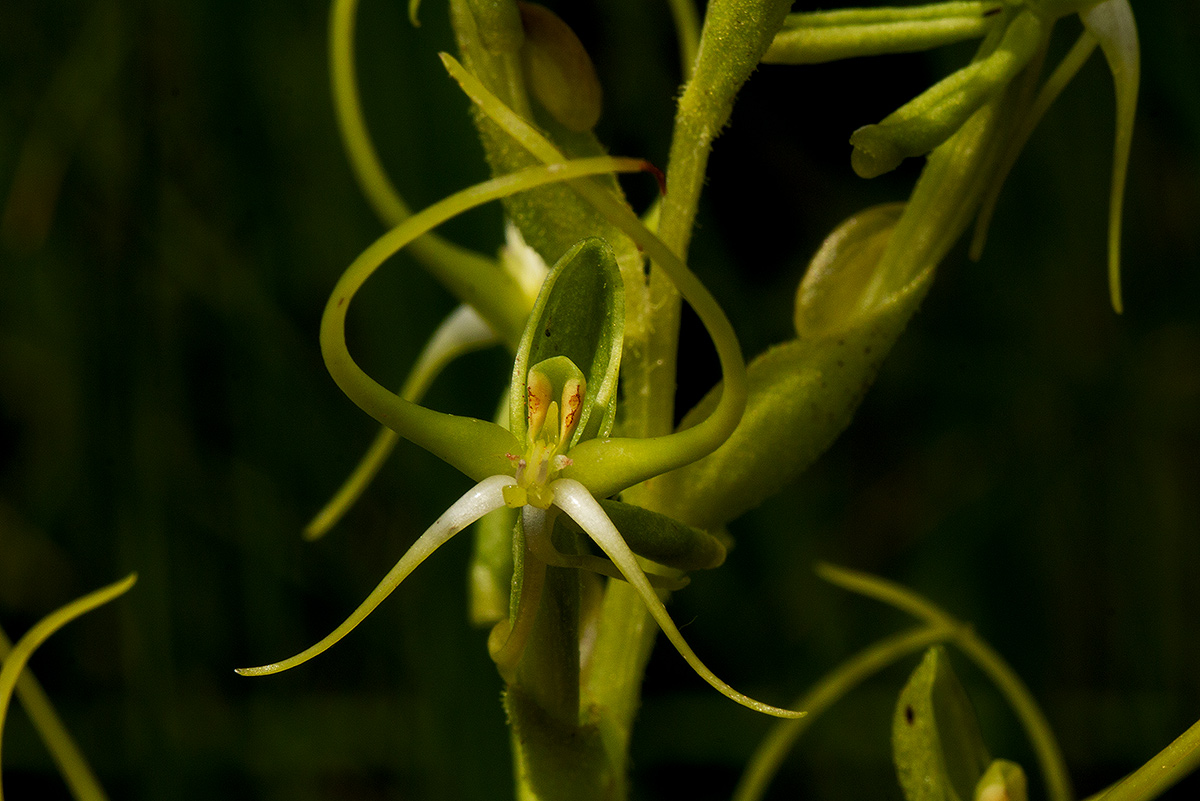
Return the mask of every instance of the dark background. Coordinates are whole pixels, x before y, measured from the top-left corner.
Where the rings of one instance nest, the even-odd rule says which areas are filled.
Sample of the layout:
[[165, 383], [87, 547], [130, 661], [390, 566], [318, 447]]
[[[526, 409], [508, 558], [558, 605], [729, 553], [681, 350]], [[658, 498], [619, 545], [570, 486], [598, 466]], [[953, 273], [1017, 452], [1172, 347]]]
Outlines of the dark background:
[[[367, 496], [325, 541], [304, 544], [298, 532], [359, 457], [375, 425], [342, 397], [322, 368], [315, 333], [324, 298], [343, 267], [382, 230], [352, 182], [336, 133], [328, 91], [325, 4], [312, 2], [97, 2], [0, 5], [0, 622], [13, 638], [63, 602], [137, 569], [136, 589], [51, 638], [31, 663], [114, 799], [491, 799], [511, 796], [510, 760], [496, 676], [481, 633], [465, 623], [466, 540], [439, 551], [355, 634], [306, 667], [273, 678], [241, 679], [231, 669], [292, 654], [337, 624], [467, 482], [431, 456], [404, 444]], [[1144, 76], [1125, 215], [1125, 315], [1108, 308], [1104, 254], [1113, 116], [1111, 81], [1097, 53], [1047, 116], [1005, 188], [987, 249], [979, 265], [955, 249], [847, 434], [793, 488], [731, 526], [738, 546], [722, 569], [698, 576], [672, 603], [696, 651], [725, 679], [756, 696], [784, 703], [856, 649], [907, 624], [900, 614], [821, 584], [810, 568], [824, 558], [903, 581], [974, 624], [1026, 678], [1058, 732], [1080, 794], [1089, 795], [1144, 762], [1200, 717], [1200, 36], [1200, 7], [1187, 0], [1137, 3]], [[764, 67], [752, 78], [715, 153], [691, 260], [726, 306], [750, 354], [789, 336], [791, 295], [809, 257], [832, 226], [866, 204], [904, 198], [920, 165], [866, 183], [850, 172], [848, 138], [970, 58], [968, 47], [806, 68]], [[433, 54], [452, 47], [442, 3], [429, 0], [414, 31], [400, 2], [367, 0], [360, 11], [359, 63], [368, 118], [386, 164], [414, 208], [486, 176], [466, 107]], [[636, 798], [722, 799], [770, 723], [715, 695], [665, 646], [652, 661], [632, 759]], [[561, 9], [589, 46], [608, 94], [600, 134], [615, 152], [665, 161], [679, 67], [664, 3], [630, 0]], [[771, 798], [900, 799], [888, 756], [890, 710], [911, 661], [864, 686], [811, 728], [773, 786]], [[362, 295], [354, 332], [370, 372], [397, 383], [452, 300], [402, 255]], [[4, 785], [13, 800], [67, 795], [18, 704], [4, 732]], [[499, 350], [457, 364], [428, 400], [436, 408], [487, 416], [507, 373]], [[994, 690], [959, 658], [994, 754], [1034, 763], [1020, 731]], [[452, 239], [489, 251], [500, 243], [499, 211], [493, 207], [446, 226]], [[680, 382], [684, 406], [713, 378], [703, 365]], [[1066, 20], [1055, 48], [1065, 52], [1079, 24]], [[651, 197], [648, 178], [632, 181], [635, 201]], [[1195, 780], [1170, 797], [1194, 798]]]

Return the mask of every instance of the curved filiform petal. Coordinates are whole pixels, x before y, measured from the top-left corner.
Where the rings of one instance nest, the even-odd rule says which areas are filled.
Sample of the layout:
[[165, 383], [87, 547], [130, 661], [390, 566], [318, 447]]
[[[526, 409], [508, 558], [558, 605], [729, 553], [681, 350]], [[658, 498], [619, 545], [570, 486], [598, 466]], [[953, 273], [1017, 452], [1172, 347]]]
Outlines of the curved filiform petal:
[[700, 677], [725, 696], [742, 705], [762, 713], [783, 718], [797, 718], [803, 716], [805, 712], [782, 709], [753, 699], [735, 690], [715, 675], [697, 656], [685, 640], [663, 605], [624, 539], [595, 499], [582, 484], [571, 479], [560, 479], [551, 484], [554, 494], [554, 503], [575, 521], [607, 555], [641, 597], [651, 615], [680, 654]]
[[1122, 309], [1120, 278], [1120, 241], [1123, 201], [1140, 80], [1140, 49], [1135, 20], [1128, 0], [1107, 0], [1079, 14], [1088, 31], [1097, 38], [1113, 75], [1116, 97], [1116, 125], [1112, 182], [1111, 186], [1108, 253], [1110, 293], [1114, 309], [1119, 313]]
[[365, 600], [344, 622], [322, 640], [305, 650], [285, 660], [261, 666], [235, 670], [241, 675], [256, 676], [273, 674], [298, 666], [328, 649], [349, 633], [389, 596], [409, 574], [437, 549], [457, 533], [487, 513], [504, 506], [503, 489], [516, 483], [511, 476], [492, 476], [482, 481], [460, 498], [423, 533]]

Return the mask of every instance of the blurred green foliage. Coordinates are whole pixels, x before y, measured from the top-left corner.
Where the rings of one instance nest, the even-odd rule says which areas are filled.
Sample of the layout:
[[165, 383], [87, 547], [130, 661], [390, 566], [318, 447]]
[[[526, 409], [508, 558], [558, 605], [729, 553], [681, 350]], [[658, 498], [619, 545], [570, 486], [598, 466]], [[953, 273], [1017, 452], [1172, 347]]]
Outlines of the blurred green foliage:
[[[438, 554], [353, 636], [303, 669], [267, 679], [239, 679], [231, 668], [297, 649], [329, 631], [466, 484], [449, 467], [404, 443], [369, 495], [325, 541], [304, 544], [299, 530], [356, 461], [375, 430], [326, 377], [315, 339], [320, 309], [338, 273], [381, 230], [354, 186], [337, 138], [328, 94], [324, 3], [91, 1], [0, 5], [0, 620], [13, 637], [64, 601], [136, 569], [141, 579], [130, 595], [56, 635], [31, 663], [114, 799], [498, 799], [511, 794], [509, 746], [484, 633], [465, 625], [465, 541]], [[791, 489], [730, 526], [738, 545], [721, 569], [701, 574], [673, 599], [673, 614], [713, 670], [749, 692], [786, 700], [859, 646], [899, 626], [899, 615], [818, 583], [811, 564], [827, 558], [907, 583], [975, 625], [1026, 678], [1058, 731], [1080, 793], [1091, 793], [1142, 763], [1200, 716], [1200, 49], [1200, 6], [1187, 0], [1136, 4], [1145, 63], [1125, 219], [1125, 316], [1110, 312], [1104, 279], [1106, 210], [1112, 129], [1112, 82], [1097, 55], [1040, 126], [1005, 189], [982, 263], [971, 265], [957, 248], [843, 439]], [[907, 195], [916, 167], [866, 183], [850, 170], [848, 137], [963, 61], [964, 51], [797, 67], [762, 67], [747, 86], [715, 152], [691, 262], [726, 306], [750, 355], [787, 336], [794, 285], [823, 235], [853, 210]], [[402, 3], [365, 2], [360, 15], [359, 62], [366, 112], [385, 163], [415, 208], [486, 175], [460, 96], [433, 54], [452, 45], [443, 7], [428, 1], [419, 30], [409, 27]], [[767, 722], [711, 693], [665, 645], [652, 663], [633, 753], [637, 798], [726, 798]], [[594, 55], [607, 98], [599, 135], [618, 153], [664, 161], [679, 71], [665, 2], [556, 3]], [[813, 727], [768, 797], [900, 798], [889, 759], [889, 719], [909, 663], [860, 689]], [[403, 255], [371, 284], [351, 325], [369, 372], [399, 380], [452, 300]], [[5, 787], [13, 799], [66, 796], [26, 718], [15, 711], [5, 735]], [[454, 366], [429, 399], [434, 407], [488, 417], [508, 369], [496, 351]], [[1032, 764], [1015, 722], [977, 673], [961, 671], [995, 754]], [[685, 410], [716, 376], [702, 336], [691, 328], [679, 405]], [[452, 239], [489, 251], [502, 241], [494, 207], [446, 226]], [[1194, 797], [1195, 779], [1169, 797]]]

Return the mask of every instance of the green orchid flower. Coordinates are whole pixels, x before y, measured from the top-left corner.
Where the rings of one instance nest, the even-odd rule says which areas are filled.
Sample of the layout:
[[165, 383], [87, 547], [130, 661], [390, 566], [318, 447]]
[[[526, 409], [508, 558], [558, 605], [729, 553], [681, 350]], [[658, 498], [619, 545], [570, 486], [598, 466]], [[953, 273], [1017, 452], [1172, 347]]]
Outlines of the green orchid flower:
[[[672, 643], [697, 674], [726, 696], [750, 708], [783, 718], [801, 715], [757, 701], [732, 689], [699, 660], [674, 624], [653, 586], [680, 587], [678, 577], [664, 571], [652, 580], [600, 501], [636, 484], [689, 463], [715, 450], [737, 426], [746, 402], [745, 365], [733, 329], [717, 302], [685, 265], [609, 189], [580, 180], [592, 175], [647, 169], [645, 161], [604, 157], [568, 161], [543, 149], [548, 164], [527, 168], [466, 189], [405, 220], [370, 246], [342, 275], [327, 304], [321, 324], [322, 352], [333, 379], [353, 401], [387, 427], [454, 466], [477, 483], [429, 527], [352, 615], [322, 641], [286, 660], [237, 671], [244, 675], [265, 675], [295, 667], [332, 646], [362, 621], [425, 559], [459, 531], [490, 512], [506, 508], [520, 510], [524, 542], [524, 562], [512, 620], [499, 623], [490, 640], [490, 650], [507, 679], [522, 656], [536, 613], [541, 574], [547, 565], [578, 567], [626, 579]], [[373, 272], [391, 255], [449, 218], [480, 204], [565, 180], [625, 232], [670, 276], [712, 335], [725, 378], [723, 395], [707, 419], [682, 432], [644, 439], [610, 436], [623, 329], [623, 287], [612, 251], [602, 240], [584, 240], [571, 249], [548, 275], [519, 346], [510, 393], [511, 425], [436, 412], [411, 402], [380, 385], [356, 364], [345, 343], [345, 320], [352, 298]], [[552, 542], [557, 518], [566, 517], [596, 544], [608, 559], [560, 552]], [[443, 56], [460, 83], [478, 89], [453, 59]]]

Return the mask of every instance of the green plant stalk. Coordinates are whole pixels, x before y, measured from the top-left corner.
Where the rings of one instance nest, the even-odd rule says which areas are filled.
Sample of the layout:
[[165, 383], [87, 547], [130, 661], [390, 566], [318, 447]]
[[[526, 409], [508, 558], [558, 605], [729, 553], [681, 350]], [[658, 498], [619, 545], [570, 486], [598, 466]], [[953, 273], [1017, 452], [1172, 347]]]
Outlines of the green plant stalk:
[[580, 717], [579, 694], [578, 622], [579, 616], [579, 570], [550, 566], [545, 569], [545, 582], [541, 592], [537, 618], [518, 668], [515, 684], [526, 689], [534, 701], [562, 731], [572, 731], [578, 726]]
[[[1011, 116], [1004, 102], [1009, 93], [988, 104], [933, 155], [880, 262], [874, 286], [866, 287], [864, 305], [871, 307], [887, 289], [937, 264], [966, 226], [991, 175], [996, 157], [996, 143]], [[694, 76], [682, 97], [667, 175], [668, 192], [661, 209], [658, 234], [679, 254], [687, 251], [711, 143], [728, 117], [735, 92], [753, 68], [748, 56], [761, 57], [770, 39], [759, 41], [756, 47], [736, 51], [727, 72], [715, 43], [738, 39], [733, 33], [746, 17], [721, 17], [722, 12], [745, 11], [738, 3], [710, 5]], [[624, 598], [628, 588], [610, 586], [595, 659], [614, 658], [604, 673], [604, 683], [590, 685], [589, 692], [608, 711], [620, 710], [626, 716], [614, 722], [626, 735], [636, 707], [641, 678], [654, 629], [638, 620], [646, 614]], [[672, 286], [656, 280], [652, 270], [650, 288], [653, 316], [648, 354], [666, 366], [660, 373], [648, 375], [647, 389], [662, 405], [655, 408], [662, 416], [648, 421], [652, 432], [655, 426], [669, 426], [673, 410], [665, 399], [673, 397], [679, 302]], [[650, 509], [663, 509], [667, 504], [655, 492], [664, 482], [651, 481], [626, 493], [626, 499]], [[1031, 705], [1023, 701], [1020, 686], [1006, 680], [1003, 686], [1031, 729], [1038, 729], [1037, 721], [1029, 722]], [[1054, 765], [1061, 765], [1061, 758], [1042, 735], [1034, 735], [1042, 753], [1053, 751], [1058, 758], [1046, 757], [1048, 776], [1065, 776], [1065, 770], [1055, 774]], [[615, 637], [642, 636], [641, 641], [606, 642], [610, 633]], [[984, 43], [984, 49], [996, 46], [994, 41]], [[775, 31], [782, 15], [772, 20]], [[610, 619], [610, 614], [634, 617]], [[1011, 678], [1001, 670], [1002, 681]]]
[[[662, 201], [658, 225], [658, 235], [679, 257], [686, 259], [713, 142], [728, 121], [736, 95], [760, 61], [781, 26], [791, 4], [785, 0], [716, 0], [708, 5], [691, 79], [686, 84], [678, 106], [667, 168], [667, 192]], [[652, 310], [645, 361], [644, 388], [655, 400], [643, 435], [656, 435], [672, 430], [679, 319], [679, 295], [671, 281], [653, 268], [649, 280], [649, 305]]]
[[[756, 29], [753, 24], [763, 8], [752, 8], [756, 16], [745, 18], [746, 2], [720, 2], [710, 7], [694, 75], [680, 107], [680, 118], [689, 122], [673, 147], [666, 205], [672, 205], [666, 221], [673, 237], [665, 243], [676, 255], [686, 252], [711, 142], [729, 116], [735, 92], [754, 69], [786, 13], [785, 2], [774, 1], [768, 9], [773, 22]], [[640, 693], [642, 677], [656, 629], [639, 597], [623, 582], [610, 582], [602, 609], [598, 637], [584, 697], [589, 709], [598, 710], [606, 747], [618, 784], [613, 797], [625, 797], [624, 777], [630, 727]], [[677, 287], [658, 270], [652, 270], [648, 299], [632, 293], [626, 330], [626, 352], [622, 370], [626, 398], [645, 398], [646, 404], [626, 403], [622, 434], [640, 436], [668, 434], [672, 426], [679, 306]], [[613, 223], [630, 212], [584, 184], [574, 186]], [[521, 142], [535, 157], [556, 162], [563, 156], [528, 137]], [[722, 45], [743, 42], [747, 37], [757, 41], [736, 59], [722, 58]], [[519, 767], [529, 745], [514, 731]], [[529, 779], [518, 769], [518, 789], [529, 790]], [[649, 325], [641, 323], [649, 314]]]
[[1200, 721], [1193, 725], [1162, 751], [1129, 776], [1107, 789], [1089, 797], [1086, 801], [1148, 801], [1159, 796], [1179, 781], [1200, 767]]
[[[728, 120], [735, 94], [752, 72], [785, 18], [790, 3], [717, 0], [709, 4], [691, 76], [680, 100], [667, 170], [667, 193], [662, 202], [658, 224], [658, 235], [681, 258], [687, 253], [713, 140]], [[623, 767], [633, 720], [640, 701], [640, 688], [657, 630], [645, 607], [628, 584], [610, 580], [604, 598], [598, 634], [585, 689], [585, 699], [604, 711], [610, 753], [618, 753]], [[668, 433], [672, 427], [679, 317], [679, 295], [674, 285], [659, 269], [651, 269], [649, 284], [649, 318], [638, 362], [622, 368], [627, 393], [643, 393], [652, 400], [641, 416], [625, 421], [624, 431], [644, 436]], [[624, 498], [653, 511], [664, 507], [654, 496], [654, 480], [626, 492]]]
[[[617, 196], [590, 182], [573, 182], [570, 186], [606, 216], [607, 220], [637, 242], [681, 289], [712, 334], [727, 381], [720, 405], [701, 425], [712, 433], [693, 438], [691, 430], [648, 440], [626, 440], [618, 454], [603, 440], [580, 443], [571, 453], [577, 464], [564, 470], [580, 476], [587, 460], [584, 454], [593, 444], [606, 451], [604, 470], [612, 470], [637, 448], [649, 444], [654, 450], [636, 458], [640, 470], [656, 464], [655, 469], [644, 469], [643, 479], [668, 471], [667, 459], [681, 465], [718, 446], [737, 424], [745, 398], [745, 369], [732, 329], [713, 299], [664, 242], [649, 233]], [[480, 81], [449, 57], [443, 57], [448, 69], [491, 121], [502, 128], [529, 153], [552, 165], [564, 158], [554, 146], [485, 88]], [[542, 715], [512, 716], [521, 793], [545, 793], [562, 784], [553, 775], [573, 771], [572, 765], [558, 765], [545, 754], [532, 753], [534, 742], [552, 744], [556, 739], [546, 732], [521, 731], [521, 726], [549, 724], [554, 719], [547, 708]], [[605, 704], [588, 701], [587, 711], [600, 719], [610, 765], [624, 765], [628, 737], [628, 721], [616, 721], [605, 713]], [[601, 497], [630, 485], [626, 482], [603, 491], [604, 479], [596, 474], [587, 484], [592, 492]], [[582, 727], [572, 732], [570, 737], [587, 739], [588, 730]], [[621, 652], [629, 652], [628, 639], [618, 644]], [[606, 784], [599, 776], [585, 786]], [[617, 775], [622, 776], [619, 794], [624, 795], [623, 768]], [[677, 461], [673, 454], [686, 455], [685, 461]], [[536, 766], [549, 772], [542, 776]], [[644, 659], [633, 664], [644, 665]], [[562, 616], [552, 611], [553, 618]], [[573, 657], [578, 660], [577, 647]]]

